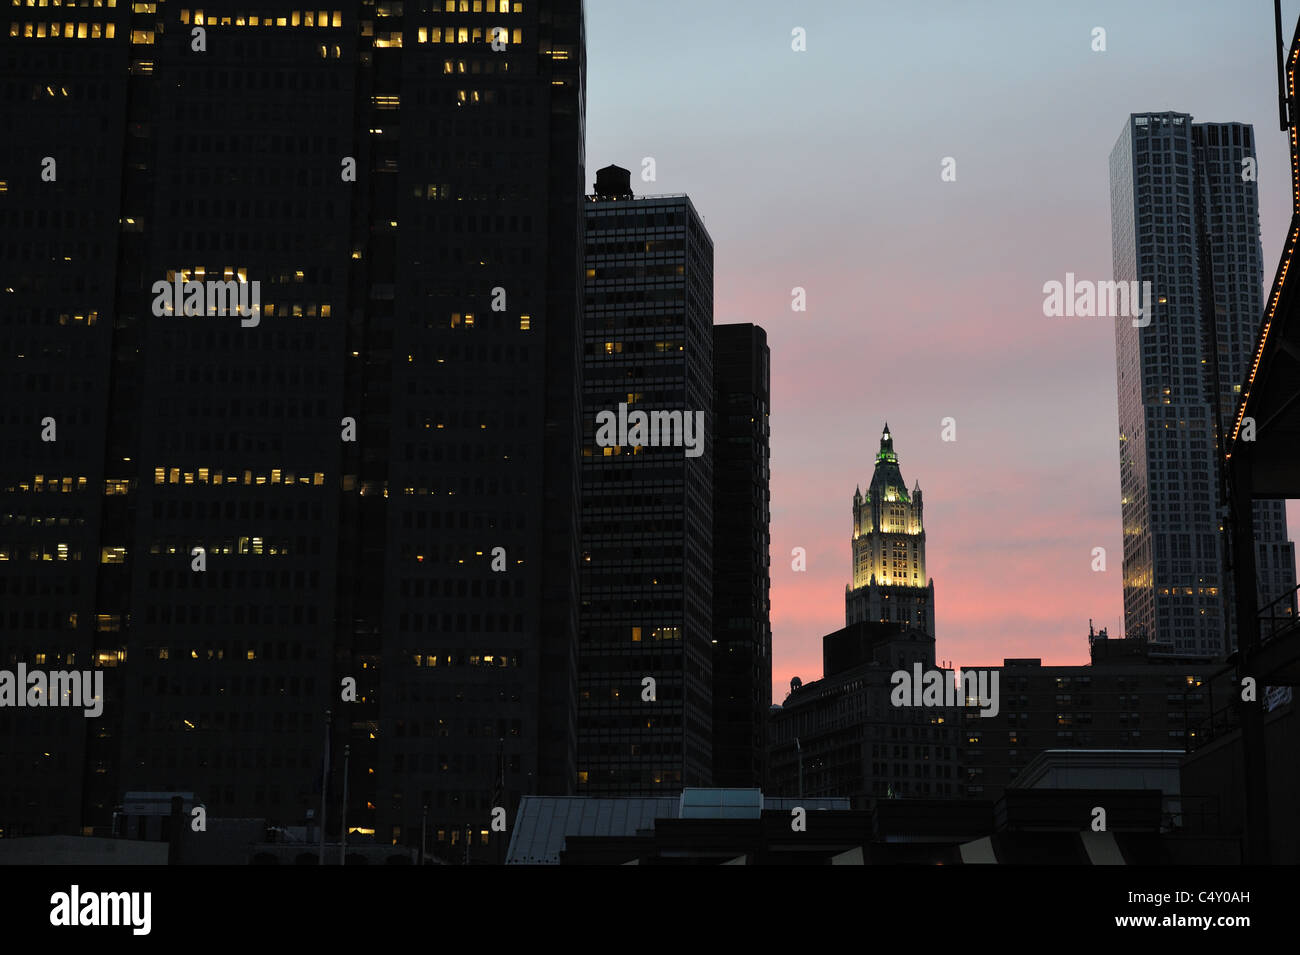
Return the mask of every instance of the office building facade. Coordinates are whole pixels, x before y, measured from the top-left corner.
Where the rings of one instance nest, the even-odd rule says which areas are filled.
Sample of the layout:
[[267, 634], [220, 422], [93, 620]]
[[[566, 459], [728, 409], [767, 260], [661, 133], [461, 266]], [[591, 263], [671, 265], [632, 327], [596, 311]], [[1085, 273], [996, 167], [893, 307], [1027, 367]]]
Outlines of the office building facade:
[[[71, 723], [50, 709], [47, 772], [24, 745], [9, 745], [1, 816], [24, 831], [106, 831], [125, 790], [190, 790], [216, 815], [318, 823], [323, 794], [330, 839], [338, 835], [344, 747], [349, 746], [348, 823], [356, 838], [414, 846], [426, 830], [430, 851], [457, 861], [497, 860], [490, 817], [528, 792], [571, 791], [574, 773], [577, 522], [585, 44], [579, 0], [357, 4], [321, 11], [257, 11], [221, 0], [199, 8], [110, 2], [97, 9], [15, 8], [0, 42], [11, 137], [2, 156], [12, 204], [3, 212], [5, 261], [33, 260], [3, 319], [16, 370], [3, 466], [8, 626], [0, 650], [7, 660], [100, 662], [110, 676], [103, 717]], [[211, 306], [212, 289], [250, 301], [250, 314]], [[57, 444], [27, 425], [58, 419]], [[46, 804], [55, 779], [68, 786], [65, 805]], [[58, 159], [57, 182], [40, 180], [45, 155]]]
[[[894, 705], [895, 672], [936, 671], [933, 636], [894, 622], [860, 621], [823, 637], [823, 679], [805, 683], [796, 678], [786, 699], [772, 714], [769, 791], [783, 796], [856, 797], [865, 805], [876, 799], [907, 798], [956, 798], [960, 797], [959, 757], [960, 707], [945, 705]], [[945, 684], [953, 684], [952, 670], [938, 669]]]
[[[1239, 123], [1193, 123], [1190, 115], [1170, 112], [1131, 115], [1110, 156], [1114, 280], [1151, 284], [1148, 313], [1115, 318], [1124, 562], [1125, 630], [1188, 655], [1226, 654], [1235, 648], [1235, 624], [1223, 608], [1231, 606], [1230, 582], [1225, 573], [1221, 471], [1225, 429], [1232, 425], [1262, 319], [1262, 269], [1253, 127]], [[1254, 505], [1260, 606], [1295, 588], [1294, 546], [1287, 538], [1284, 501], [1257, 501]]]
[[[1233, 686], [1210, 660], [1172, 654], [1103, 654], [1094, 643], [1094, 662], [1087, 666], [1049, 666], [1037, 658], [1004, 660], [1002, 666], [981, 669], [999, 674], [1000, 705], [995, 715], [983, 715], [974, 706], [963, 709], [960, 756], [962, 797], [979, 800], [999, 798], [1037, 756], [1047, 750], [1187, 752], [1194, 748], [1199, 735], [1206, 732], [1213, 710], [1228, 705]], [[1107, 640], [1103, 634], [1098, 644], [1121, 644], [1121, 639]]]
[[612, 165], [599, 171], [595, 191], [586, 205], [585, 351], [580, 588], [578, 793], [594, 795], [654, 795], [708, 782], [712, 769], [712, 625], [713, 431], [712, 242], [688, 196], [633, 197], [628, 171]]

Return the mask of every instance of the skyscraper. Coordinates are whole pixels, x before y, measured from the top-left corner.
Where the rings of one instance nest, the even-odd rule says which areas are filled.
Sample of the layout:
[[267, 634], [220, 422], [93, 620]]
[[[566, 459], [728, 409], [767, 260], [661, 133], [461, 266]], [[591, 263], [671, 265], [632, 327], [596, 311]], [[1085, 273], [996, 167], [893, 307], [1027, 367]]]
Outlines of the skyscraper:
[[[579, 645], [579, 725], [578, 792], [596, 795], [655, 794], [708, 783], [712, 768], [711, 727], [713, 456], [713, 247], [697, 211], [686, 195], [633, 197], [628, 170], [613, 166], [601, 169], [586, 208], [586, 253], [581, 598]], [[634, 416], [647, 416], [650, 434], [633, 435]], [[599, 423], [612, 415], [618, 418], [617, 435]]]
[[770, 397], [770, 355], [764, 329], [750, 324], [714, 325], [713, 547], [713, 668], [713, 786], [762, 788], [765, 783], [768, 717], [771, 705], [769, 419]]
[[[1220, 467], [1225, 429], [1231, 424], [1262, 319], [1262, 269], [1253, 127], [1239, 123], [1192, 123], [1191, 115], [1168, 112], [1132, 114], [1110, 156], [1114, 279], [1151, 283], [1149, 314], [1116, 318], [1116, 339], [1126, 631], [1185, 654], [1225, 654], [1235, 647], [1235, 624], [1223, 609], [1232, 604], [1224, 571]], [[1258, 501], [1254, 503], [1260, 606], [1295, 587], [1294, 545], [1287, 540], [1284, 501]]]
[[[574, 779], [584, 103], [584, 38], [581, 0], [369, 4], [264, 15], [225, 0], [194, 7], [107, 2], [105, 9], [15, 9], [0, 46], [10, 66], [1, 177], [22, 200], [3, 208], [2, 261], [32, 260], [3, 309], [8, 407], [3, 458], [4, 662], [110, 666], [105, 713], [96, 721], [53, 709], [7, 721], [10, 738], [24, 739], [23, 721], [40, 720], [40, 758], [29, 742], [2, 746], [0, 823], [40, 832], [107, 828], [125, 790], [193, 790], [214, 816], [260, 816], [290, 826], [315, 815], [325, 791], [330, 838], [337, 836], [343, 745], [351, 745], [348, 824], [381, 841], [415, 845], [427, 817], [429, 838], [455, 860], [498, 857], [489, 832], [493, 806], [511, 808], [523, 792], [569, 792]], [[255, 315], [177, 309], [155, 282], [261, 291]], [[57, 442], [40, 440], [43, 417], [57, 419]], [[45, 156], [57, 159], [57, 179], [42, 180]], [[331, 773], [322, 787], [328, 731]]]
[[[133, 79], [128, 73], [124, 9], [77, 10], [88, 39], [47, 39], [50, 22], [72, 21], [71, 11], [15, 9], [0, 36], [0, 119], [7, 134], [0, 138], [0, 258], [7, 276], [0, 284], [0, 397], [4, 410], [0, 423], [0, 669], [14, 672], [20, 663], [42, 669], [103, 667], [109, 704], [119, 696], [114, 675], [125, 644], [115, 641], [121, 622], [98, 597], [97, 589], [123, 586], [114, 549], [130, 518], [124, 502], [129, 477], [106, 459], [110, 386], [130, 388], [131, 375], [112, 375], [117, 268], [138, 258], [140, 239], [121, 208], [124, 166], [141, 160], [139, 141], [120, 120], [105, 124], [104, 115], [123, 117]], [[0, 829], [3, 836], [80, 832], [89, 805], [113, 804], [113, 786], [94, 770], [103, 750], [117, 745], [121, 711], [108, 705], [98, 719], [84, 719], [80, 710], [0, 707]]]
[[926, 576], [922, 493], [918, 481], [910, 495], [902, 476], [887, 423], [882, 434], [873, 475], [866, 496], [858, 487], [853, 498], [852, 581], [846, 588], [846, 624], [864, 621], [892, 621], [934, 636], [934, 582]]

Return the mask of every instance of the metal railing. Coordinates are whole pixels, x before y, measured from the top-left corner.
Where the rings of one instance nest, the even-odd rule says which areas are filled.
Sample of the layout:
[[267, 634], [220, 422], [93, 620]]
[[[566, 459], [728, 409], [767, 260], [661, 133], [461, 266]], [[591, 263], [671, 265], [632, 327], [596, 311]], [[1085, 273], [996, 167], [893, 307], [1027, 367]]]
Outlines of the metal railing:
[[1261, 645], [1296, 630], [1300, 622], [1299, 607], [1300, 599], [1300, 585], [1290, 592], [1279, 597], [1260, 610], [1257, 616], [1259, 623], [1259, 641]]
[[620, 199], [603, 196], [596, 194], [589, 194], [585, 197], [588, 202], [622, 201], [656, 200], [669, 199], [678, 199], [687, 198], [689, 194], [683, 193], [649, 194], [634, 194], [629, 197]]
[[1161, 812], [1161, 832], [1184, 832], [1202, 834], [1216, 834], [1222, 831], [1223, 821], [1219, 797], [1212, 795], [1205, 796], [1183, 794], [1176, 796], [1167, 796], [1162, 799]]
[[1194, 751], [1222, 736], [1232, 732], [1241, 726], [1240, 709], [1238, 702], [1233, 702], [1221, 708], [1214, 710], [1207, 716], [1201, 718], [1191, 725], [1191, 735], [1189, 739], [1189, 749]]

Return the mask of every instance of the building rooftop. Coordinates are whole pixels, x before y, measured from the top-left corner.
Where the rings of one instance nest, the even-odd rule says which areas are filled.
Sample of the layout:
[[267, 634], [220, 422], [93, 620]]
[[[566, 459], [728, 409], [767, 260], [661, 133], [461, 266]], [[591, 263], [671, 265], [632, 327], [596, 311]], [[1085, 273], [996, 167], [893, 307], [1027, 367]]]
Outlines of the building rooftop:
[[757, 789], [686, 788], [679, 796], [649, 797], [568, 797], [524, 796], [517, 813], [507, 854], [507, 864], [558, 865], [567, 837], [627, 837], [654, 830], [657, 819], [759, 819], [763, 810], [788, 810], [796, 806], [811, 810], [850, 810], [850, 801], [847, 797], [798, 799], [783, 797], [766, 797]]

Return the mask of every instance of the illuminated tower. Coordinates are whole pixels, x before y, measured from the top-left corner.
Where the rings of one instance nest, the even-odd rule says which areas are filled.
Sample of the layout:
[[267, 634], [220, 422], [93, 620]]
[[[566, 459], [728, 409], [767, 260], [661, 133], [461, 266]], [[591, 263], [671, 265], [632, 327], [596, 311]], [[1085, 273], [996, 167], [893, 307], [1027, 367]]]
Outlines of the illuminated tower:
[[922, 494], [918, 482], [910, 495], [900, 472], [891, 434], [886, 423], [882, 436], [874, 473], [866, 495], [857, 489], [854, 496], [853, 571], [852, 583], [846, 589], [846, 624], [862, 621], [895, 621], [934, 636], [933, 613], [933, 580], [927, 578], [925, 568], [925, 536], [922, 515]]

